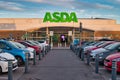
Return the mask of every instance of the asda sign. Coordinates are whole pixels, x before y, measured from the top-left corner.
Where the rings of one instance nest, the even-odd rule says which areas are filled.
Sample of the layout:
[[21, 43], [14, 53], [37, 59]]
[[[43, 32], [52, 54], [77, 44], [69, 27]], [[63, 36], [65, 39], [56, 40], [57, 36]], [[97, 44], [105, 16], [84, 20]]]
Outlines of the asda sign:
[[66, 12], [53, 12], [55, 13], [46, 12], [46, 14], [45, 14], [43, 22], [78, 22], [77, 16], [76, 16], [75, 12], [68, 13]]

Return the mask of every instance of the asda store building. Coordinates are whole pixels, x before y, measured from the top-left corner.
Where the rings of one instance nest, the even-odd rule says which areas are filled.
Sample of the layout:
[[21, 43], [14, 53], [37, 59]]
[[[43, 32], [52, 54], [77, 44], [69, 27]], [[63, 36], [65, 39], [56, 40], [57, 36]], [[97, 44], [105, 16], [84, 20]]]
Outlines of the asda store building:
[[62, 23], [58, 22], [59, 23], [51, 22], [43, 22], [43, 18], [0, 18], [0, 38], [6, 38], [13, 37], [15, 39], [26, 39], [35, 40], [46, 39], [50, 40], [51, 32], [53, 35], [52, 34], [54, 42], [55, 43], [59, 43], [59, 42], [61, 35], [64, 35], [67, 39], [68, 43], [69, 43], [76, 38], [78, 38], [80, 37], [80, 33], [79, 29], [80, 25], [80, 21], [82, 24], [82, 29], [83, 27], [82, 34], [82, 40], [90, 40], [103, 38], [107, 37], [112, 39], [116, 39], [119, 40], [120, 38], [120, 25], [118, 24], [116, 24], [116, 20], [111, 19], [99, 18], [80, 18], [79, 17], [78, 22], [66, 22]]

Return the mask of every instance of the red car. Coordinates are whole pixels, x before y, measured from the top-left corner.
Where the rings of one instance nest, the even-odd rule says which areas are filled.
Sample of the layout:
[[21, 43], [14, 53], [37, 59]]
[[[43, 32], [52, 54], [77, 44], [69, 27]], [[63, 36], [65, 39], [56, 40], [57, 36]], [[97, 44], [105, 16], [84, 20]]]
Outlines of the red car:
[[41, 54], [41, 50], [39, 46], [33, 45], [25, 41], [17, 41], [20, 43], [28, 47], [34, 48], [36, 52], [37, 56], [40, 52]]
[[110, 55], [107, 57], [106, 58], [104, 61], [105, 70], [106, 69], [111, 71], [112, 69], [112, 60], [118, 61], [117, 62], [117, 72], [120, 72], [120, 52]]

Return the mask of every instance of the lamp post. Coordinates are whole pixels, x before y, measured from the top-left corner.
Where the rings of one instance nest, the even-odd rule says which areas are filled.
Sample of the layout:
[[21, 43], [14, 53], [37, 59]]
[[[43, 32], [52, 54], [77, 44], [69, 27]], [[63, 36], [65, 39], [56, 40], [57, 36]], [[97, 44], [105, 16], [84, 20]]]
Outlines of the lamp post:
[[50, 31], [51, 43], [51, 49], [53, 46], [53, 42], [52, 37], [54, 33], [53, 31]]
[[82, 36], [82, 23], [80, 21], [80, 28], [79, 26], [80, 36], [80, 48], [81, 46], [82, 38], [81, 40]]

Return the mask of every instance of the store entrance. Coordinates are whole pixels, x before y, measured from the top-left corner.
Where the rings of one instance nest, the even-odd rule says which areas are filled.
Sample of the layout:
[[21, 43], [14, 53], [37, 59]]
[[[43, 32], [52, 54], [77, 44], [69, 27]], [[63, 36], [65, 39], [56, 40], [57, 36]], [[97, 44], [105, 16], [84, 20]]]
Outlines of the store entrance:
[[[53, 31], [54, 35], [52, 37], [53, 46], [56, 47], [69, 47], [69, 46], [72, 41], [72, 36], [68, 36], [68, 31], [72, 31], [73, 29], [74, 28], [66, 27], [51, 27], [49, 28], [49, 32], [52, 31]], [[49, 35], [49, 39], [52, 39], [50, 37]], [[51, 42], [51, 41], [50, 40], [50, 42]]]
[[[72, 39], [69, 39], [71, 38], [67, 35], [69, 34], [65, 34], [61, 33], [63, 34], [54, 34], [52, 38], [53, 46], [56, 47], [69, 47], [70, 42], [71, 44]], [[51, 40], [50, 41], [51, 43]]]
[[62, 47], [66, 47], [68, 42], [68, 36], [63, 34], [62, 34], [59, 36], [60, 40], [60, 45], [58, 46]]

